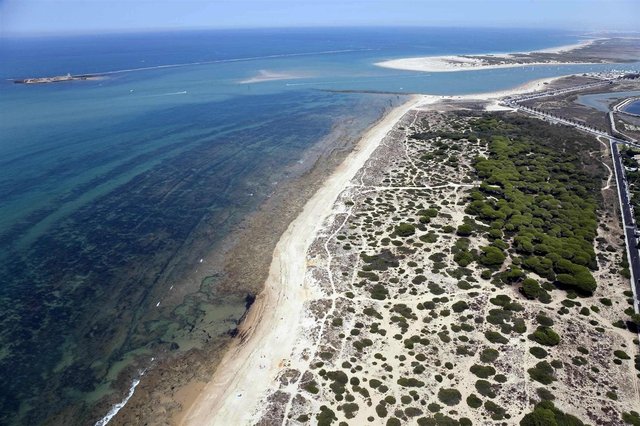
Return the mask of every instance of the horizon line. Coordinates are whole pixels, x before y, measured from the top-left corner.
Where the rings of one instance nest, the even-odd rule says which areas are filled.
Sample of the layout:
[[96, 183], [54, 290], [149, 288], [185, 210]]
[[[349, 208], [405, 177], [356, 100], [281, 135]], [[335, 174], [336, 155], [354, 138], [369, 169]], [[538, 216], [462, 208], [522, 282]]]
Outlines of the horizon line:
[[551, 30], [573, 32], [584, 34], [605, 33], [634, 34], [640, 33], [638, 30], [627, 30], [605, 29], [586, 31], [575, 28], [559, 28], [555, 26], [519, 26], [497, 25], [464, 25], [446, 24], [418, 25], [414, 24], [382, 25], [371, 24], [363, 25], [356, 24], [352, 25], [315, 25], [279, 26], [231, 27], [166, 27], [144, 28], [100, 29], [93, 30], [61, 31], [0, 31], [0, 38], [24, 38], [81, 36], [106, 35], [146, 34], [155, 33], [181, 33], [205, 31], [240, 31], [281, 30], [346, 29], [392, 29], [396, 28], [411, 29], [436, 29], [441, 28], [458, 29], [535, 30]]

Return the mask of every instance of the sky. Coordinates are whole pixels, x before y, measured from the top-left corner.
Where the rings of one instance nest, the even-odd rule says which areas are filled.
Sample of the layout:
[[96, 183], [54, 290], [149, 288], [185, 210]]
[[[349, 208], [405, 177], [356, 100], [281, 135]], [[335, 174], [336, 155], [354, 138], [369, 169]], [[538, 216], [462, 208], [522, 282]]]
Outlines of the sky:
[[573, 29], [585, 32], [603, 30], [640, 31], [640, 0], [208, 0], [0, 0], [0, 35], [24, 34], [28, 35], [113, 32], [215, 28], [313, 27], [318, 26], [441, 26], [559, 28]]

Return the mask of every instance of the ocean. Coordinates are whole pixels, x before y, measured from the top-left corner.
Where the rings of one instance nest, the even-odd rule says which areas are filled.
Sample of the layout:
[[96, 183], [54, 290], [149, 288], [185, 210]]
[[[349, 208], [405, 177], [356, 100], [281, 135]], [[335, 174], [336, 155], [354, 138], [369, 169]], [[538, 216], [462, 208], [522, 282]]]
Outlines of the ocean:
[[[130, 384], [159, 357], [165, 359], [212, 344], [235, 328], [256, 288], [240, 283], [233, 288], [218, 286], [225, 274], [215, 260], [249, 216], [254, 215], [280, 188], [314, 168], [313, 154], [341, 138], [354, 139], [410, 93], [454, 95], [506, 89], [534, 79], [572, 73], [626, 68], [620, 65], [552, 66], [451, 73], [417, 73], [378, 68], [374, 62], [407, 56], [522, 51], [575, 43], [580, 34], [560, 31], [477, 29], [367, 28], [333, 29], [240, 30], [49, 37], [3, 38], [0, 42], [0, 373], [0, 424], [93, 424], [108, 412], [102, 408], [126, 397]], [[68, 74], [102, 73], [102, 79], [43, 85], [15, 85], [10, 79]]]

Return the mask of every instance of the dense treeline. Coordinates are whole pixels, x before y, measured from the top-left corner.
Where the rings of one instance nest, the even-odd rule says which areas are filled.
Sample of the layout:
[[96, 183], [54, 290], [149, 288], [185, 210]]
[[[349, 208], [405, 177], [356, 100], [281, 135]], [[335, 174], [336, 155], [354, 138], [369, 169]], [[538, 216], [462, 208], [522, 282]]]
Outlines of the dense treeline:
[[[471, 199], [466, 211], [488, 226], [491, 244], [483, 248], [477, 262], [494, 269], [500, 268], [506, 258], [505, 251], [510, 248], [514, 253], [510, 271], [518, 278], [523, 278], [522, 270], [533, 272], [563, 288], [570, 288], [589, 295], [596, 289], [596, 283], [591, 273], [597, 266], [593, 245], [597, 228], [596, 212], [599, 200], [600, 168], [588, 155], [587, 150], [596, 148], [592, 139], [570, 129], [520, 117], [487, 115], [472, 121], [472, 131], [488, 144], [489, 158], [476, 158], [474, 166], [482, 185], [471, 193]], [[535, 295], [539, 290], [529, 282], [528, 288]]]

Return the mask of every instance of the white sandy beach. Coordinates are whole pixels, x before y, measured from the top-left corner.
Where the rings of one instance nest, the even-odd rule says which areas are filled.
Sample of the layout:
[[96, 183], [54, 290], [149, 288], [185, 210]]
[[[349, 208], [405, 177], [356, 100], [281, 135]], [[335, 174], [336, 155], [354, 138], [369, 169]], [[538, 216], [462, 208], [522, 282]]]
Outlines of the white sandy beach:
[[211, 381], [205, 388], [183, 418], [182, 424], [195, 425], [231, 424], [235, 425], [250, 424], [256, 407], [292, 351], [302, 316], [304, 303], [309, 299], [308, 289], [303, 286], [306, 269], [306, 253], [323, 221], [331, 212], [336, 199], [345, 186], [363, 165], [385, 136], [407, 111], [423, 99], [416, 97], [392, 111], [364, 135], [354, 150], [308, 202], [301, 213], [290, 225], [275, 248], [268, 278], [264, 290], [260, 293], [250, 311], [241, 331], [242, 338], [226, 354]]
[[489, 111], [506, 110], [512, 109], [499, 104], [499, 100], [504, 97], [513, 96], [521, 94], [541, 91], [545, 90], [548, 85], [557, 80], [566, 76], [552, 77], [533, 80], [513, 88], [499, 91], [473, 94], [451, 96], [437, 95], [421, 95], [422, 100], [416, 108], [426, 107], [439, 101], [453, 100], [456, 101], [480, 101], [487, 102], [485, 109]]
[[[533, 62], [525, 63], [517, 61], [517, 57], [512, 54], [502, 54], [488, 53], [488, 54], [436, 56], [403, 58], [379, 62], [374, 64], [380, 67], [410, 71], [433, 72], [448, 72], [467, 71], [483, 69], [497, 69], [530, 66], [555, 65], [566, 65], [570, 63], [560, 61], [538, 62]], [[564, 53], [573, 50], [585, 47], [593, 43], [596, 39], [590, 39], [579, 43], [540, 50], [533, 52], [522, 52], [518, 54], [544, 53]], [[497, 64], [488, 64], [481, 59], [469, 56], [488, 56], [494, 58], [498, 58], [505, 61], [505, 63]]]

